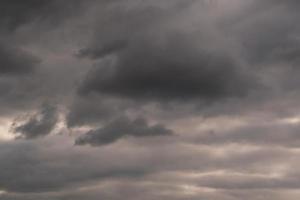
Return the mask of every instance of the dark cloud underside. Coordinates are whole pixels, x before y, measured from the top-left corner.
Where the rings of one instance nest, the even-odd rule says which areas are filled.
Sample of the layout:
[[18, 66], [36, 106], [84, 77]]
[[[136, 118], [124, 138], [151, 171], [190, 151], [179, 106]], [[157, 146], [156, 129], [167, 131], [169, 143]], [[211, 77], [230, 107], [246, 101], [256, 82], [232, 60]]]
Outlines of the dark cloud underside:
[[190, 35], [172, 35], [172, 33], [164, 44], [156, 44], [149, 39], [139, 41], [138, 39], [130, 44], [128, 48], [117, 54], [117, 60], [111, 66], [108, 62], [105, 66], [98, 67], [90, 72], [80, 89], [81, 94], [86, 94], [90, 92], [99, 92], [99, 93], [135, 99], [154, 100], [187, 100], [196, 98], [203, 99], [214, 99], [230, 97], [237, 97], [245, 95], [255, 85], [250, 80], [250, 75], [244, 72], [238, 62], [224, 52], [220, 52], [213, 50], [202, 48], [189, 39]]

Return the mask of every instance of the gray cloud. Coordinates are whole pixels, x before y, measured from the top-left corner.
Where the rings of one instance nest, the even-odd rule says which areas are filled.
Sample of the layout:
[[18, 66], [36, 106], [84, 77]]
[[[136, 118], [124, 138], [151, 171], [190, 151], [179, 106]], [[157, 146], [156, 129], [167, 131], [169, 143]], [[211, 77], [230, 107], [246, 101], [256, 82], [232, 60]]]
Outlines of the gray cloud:
[[113, 119], [122, 109], [126, 109], [127, 108], [121, 104], [120, 101], [111, 99], [106, 100], [102, 98], [97, 95], [92, 95], [94, 96], [89, 96], [88, 98], [84, 97], [84, 98], [77, 97], [71, 105], [69, 109], [69, 113], [67, 114], [66, 119], [68, 127], [73, 127], [85, 125], [87, 124], [91, 125], [97, 125], [100, 123], [102, 123]]
[[14, 1], [1, 1], [1, 19], [0, 23], [2, 28], [4, 27], [8, 29], [9, 30], [13, 30], [17, 27], [23, 24], [35, 19], [35, 17], [41, 17], [38, 15], [43, 14], [42, 8], [45, 6], [52, 4], [46, 1], [39, 1], [31, 0], [25, 3], [25, 2], [16, 1], [12, 0]]
[[140, 137], [150, 137], [157, 136], [172, 135], [172, 131], [159, 124], [153, 125], [148, 125], [147, 121], [142, 118], [138, 118], [134, 120], [131, 120], [125, 117], [121, 117], [101, 128], [94, 130], [88, 132], [76, 140], [75, 144], [82, 145], [89, 144], [93, 146], [98, 146], [112, 143], [118, 140], [127, 136]]
[[[80, 95], [85, 95], [92, 92], [124, 98], [128, 98], [136, 100], [141, 99], [150, 101], [177, 100], [188, 100], [192, 99], [205, 100], [214, 100], [232, 97], [239, 97], [247, 95], [259, 82], [236, 56], [235, 52], [231, 51], [232, 45], [230, 40], [217, 32], [217, 28], [213, 21], [208, 19], [198, 20], [195, 24], [204, 28], [191, 28], [188, 21], [183, 18], [183, 11], [189, 11], [192, 4], [180, 7], [178, 4], [164, 8], [160, 3], [134, 8], [126, 12], [116, 9], [111, 11], [114, 15], [107, 13], [104, 18], [99, 20], [99, 27], [96, 27], [96, 33], [89, 46], [82, 50], [81, 55], [95, 59], [100, 52], [99, 59], [103, 56], [103, 49], [107, 49], [112, 56], [112, 62], [103, 64], [93, 68], [83, 82], [79, 90]], [[181, 20], [182, 24], [174, 23], [174, 19]], [[205, 10], [200, 7], [204, 14], [199, 14], [199, 18], [205, 15]]]
[[[67, 19], [72, 19], [74, 15], [78, 16], [85, 12], [85, 6], [89, 1], [81, 1], [63, 2], [54, 0], [50, 2], [42, 0], [41, 1], [31, 0], [25, 2], [16, 0], [10, 1], [5, 0], [0, 2], [0, 34], [1, 38], [0, 47], [0, 92], [1, 96], [0, 103], [1, 117], [6, 117], [12, 115], [18, 115], [18, 112], [25, 112], [36, 109], [37, 106], [43, 102], [49, 100], [51, 101], [58, 96], [58, 88], [63, 88], [59, 83], [64, 79], [58, 78], [57, 82], [53, 82], [52, 75], [56, 73], [62, 76], [64, 73], [55, 71], [56, 66], [49, 65], [57, 65], [56, 61], [60, 59], [49, 59], [50, 46], [46, 44], [46, 41], [54, 40], [53, 35], [58, 34], [58, 30], [63, 31], [61, 28], [66, 27], [69, 22]], [[46, 51], [42, 52], [40, 48], [41, 43], [45, 47]], [[67, 83], [63, 80], [64, 89]], [[63, 72], [66, 68], [61, 68]], [[52, 70], [46, 69], [51, 67]], [[51, 88], [56, 88], [55, 91]]]
[[[215, 200], [271, 200], [299, 199], [299, 133], [299, 96], [298, 92], [299, 78], [299, 2], [295, 0], [248, 0], [152, 1], [130, 0], [49, 1], [43, 0], [5, 0], [0, 2], [0, 95], [0, 200], [28, 200], [135, 199], [196, 200], [200, 199]], [[40, 106], [42, 102], [55, 102], [55, 106], [51, 105]], [[17, 123], [8, 129], [15, 118]], [[20, 137], [24, 140], [13, 140]]]
[[195, 44], [183, 35], [174, 35], [170, 34], [166, 45], [155, 45], [151, 40], [147, 41], [136, 41], [135, 45], [122, 53], [113, 66], [101, 67], [91, 72], [87, 77], [80, 90], [82, 94], [95, 91], [100, 93], [136, 99], [136, 98], [153, 99], [178, 99], [187, 100], [191, 98], [216, 99], [226, 97], [246, 95], [252, 84], [249, 77], [243, 72], [239, 70], [239, 65], [229, 56], [224, 53], [207, 50], [198, 48]]
[[205, 144], [220, 144], [238, 143], [256, 145], [264, 145], [279, 146], [292, 147], [296, 148], [300, 146], [299, 124], [261, 124], [257, 123], [240, 127], [233, 130], [228, 131], [224, 131], [220, 130], [216, 131], [212, 130], [205, 133], [201, 133], [195, 138], [192, 139], [193, 142]]
[[[42, 140], [17, 141], [0, 144], [0, 159], [7, 161], [0, 164], [0, 188], [8, 192], [0, 197], [20, 199], [24, 197], [29, 199], [44, 198], [62, 199], [79, 198], [89, 198], [104, 197], [118, 199], [126, 197], [144, 196], [150, 199], [158, 194], [162, 195], [169, 191], [168, 198], [174, 198], [183, 199], [190, 195], [188, 187], [199, 187], [200, 193], [192, 193], [191, 197], [196, 198], [207, 193], [202, 188], [209, 188], [214, 191], [212, 198], [219, 193], [222, 200], [223, 192], [228, 195], [233, 192], [255, 190], [255, 185], [260, 185], [262, 190], [274, 188], [280, 190], [299, 187], [295, 175], [288, 174], [276, 178], [272, 177], [272, 172], [277, 172], [283, 161], [289, 160], [288, 166], [292, 169], [297, 169], [299, 153], [283, 149], [264, 149], [244, 151], [224, 150], [224, 156], [214, 154], [215, 148], [205, 148], [205, 146], [191, 146], [174, 142], [172, 143], [150, 144], [142, 146], [131, 144], [108, 146], [101, 148], [75, 147], [66, 136], [57, 136]], [[236, 148], [244, 149], [242, 145]], [[223, 174], [219, 174], [220, 170]]]
[[35, 115], [29, 117], [29, 118], [25, 123], [20, 125], [15, 125], [17, 126], [13, 128], [13, 132], [15, 133], [19, 133], [21, 138], [31, 139], [34, 138], [47, 135], [52, 131], [56, 124], [58, 120], [57, 111], [56, 107], [46, 104], [44, 105], [43, 105], [39, 113]]
[[67, 17], [70, 16], [76, 12], [80, 6], [84, 6], [83, 1], [77, 0], [71, 2], [67, 1], [62, 2], [55, 0], [51, 1], [41, 0], [29, 0], [24, 2], [17, 0], [13, 0], [11, 1], [7, 0], [3, 0], [0, 4], [0, 26], [0, 30], [4, 32], [8, 31], [10, 32], [16, 30], [23, 25], [31, 23], [39, 23], [41, 22], [51, 26], [59, 23]]
[[[237, 152], [233, 149], [224, 151], [224, 156], [214, 154], [215, 148], [205, 148], [205, 146], [193, 146], [181, 144], [177, 139], [172, 143], [166, 142], [158, 144], [134, 145], [135, 143], [119, 145], [111, 145], [100, 148], [80, 147], [74, 146], [67, 136], [51, 136], [46, 140], [20, 140], [12, 142], [1, 142], [0, 147], [1, 151], [0, 158], [5, 161], [0, 164], [0, 188], [11, 193], [22, 194], [46, 193], [55, 191], [64, 194], [71, 190], [76, 190], [80, 188], [89, 187], [105, 184], [110, 181], [114, 181], [123, 185], [128, 181], [134, 183], [147, 180], [156, 185], [160, 183], [175, 185], [180, 184], [200, 184], [197, 180], [201, 181], [209, 187], [209, 182], [205, 182], [206, 178], [193, 180], [189, 180], [189, 174], [193, 172], [203, 174], [215, 171], [222, 170], [228, 171], [229, 174], [233, 172], [243, 174], [245, 178], [253, 173], [265, 174], [266, 176], [280, 167], [283, 161], [289, 159], [291, 163], [290, 167], [296, 166], [299, 161], [299, 153], [281, 149], [262, 149]], [[288, 175], [278, 179], [282, 188], [288, 188], [290, 183]], [[233, 183], [228, 182], [228, 188]], [[211, 181], [218, 185], [218, 181]], [[213, 189], [219, 187], [211, 185]], [[184, 175], [179, 177], [177, 173]], [[260, 178], [258, 182], [263, 183]], [[157, 192], [163, 192], [163, 189]], [[295, 185], [294, 188], [299, 186]]]
[[91, 49], [89, 48], [80, 50], [77, 55], [79, 58], [83, 57], [87, 57], [92, 59], [101, 58], [105, 56], [119, 51], [127, 47], [127, 42], [125, 41], [119, 40], [115, 40], [117, 41], [112, 41], [111, 43], [105, 44], [101, 47], [96, 49]]
[[264, 2], [252, 1], [252, 5], [245, 9], [244, 13], [239, 16], [235, 16], [235, 23], [230, 24], [231, 28], [236, 32], [230, 32], [236, 35], [243, 47], [244, 55], [248, 61], [253, 64], [271, 62], [278, 62], [282, 61], [287, 62], [293, 62], [297, 61], [297, 57], [299, 50], [299, 41], [298, 37], [300, 32], [296, 22], [299, 17], [299, 13], [294, 9], [300, 4], [295, 1], [281, 1], [272, 0]]
[[[166, 109], [166, 113], [181, 110], [181, 106], [194, 105], [193, 111], [201, 115], [202, 108], [210, 107], [217, 102], [222, 103], [235, 98], [242, 101], [252, 92], [263, 87], [255, 71], [251, 69], [239, 57], [234, 43], [220, 32], [215, 21], [206, 18], [206, 8], [202, 8], [205, 3], [200, 5], [199, 9], [203, 10], [203, 14], [185, 18], [185, 13], [189, 11], [193, 12], [191, 5], [196, 5], [191, 2], [184, 6], [176, 3], [167, 6], [162, 3], [144, 3], [139, 6], [131, 8], [127, 11], [120, 10], [119, 7], [109, 7], [98, 15], [97, 25], [93, 27], [95, 31], [89, 45], [79, 51], [78, 57], [89, 58], [94, 65], [80, 83], [78, 91], [80, 99], [90, 102], [89, 106], [84, 106], [74, 102], [67, 119], [73, 126], [91, 123], [97, 122], [97, 115], [102, 122], [102, 117], [99, 111], [102, 103], [96, 103], [91, 96], [98, 94], [101, 99], [117, 99], [121, 101], [108, 107], [118, 108], [121, 113], [137, 110], [152, 103], [156, 104], [161, 109]], [[107, 112], [107, 107], [104, 113], [109, 117], [115, 111]], [[197, 24], [196, 28], [191, 28], [190, 22]], [[181, 23], [174, 23], [177, 19]], [[128, 100], [135, 103], [128, 104]], [[121, 100], [127, 102], [122, 104]]]
[[16, 47], [15, 47], [11, 44], [0, 43], [0, 62], [1, 64], [0, 69], [0, 73], [2, 76], [7, 74], [8, 75], [14, 75], [25, 74], [31, 72], [33, 72], [35, 67], [38, 62], [38, 59], [29, 53]]
[[[91, 150], [87, 155], [84, 151], [81, 151], [73, 148], [71, 143], [65, 141], [66, 138], [60, 137], [54, 140], [63, 142], [61, 147], [57, 147], [52, 143], [53, 139], [49, 138], [50, 142], [44, 142], [40, 141], [36, 143], [32, 143], [37, 140], [18, 141], [14, 143], [1, 143], [0, 146], [1, 151], [0, 158], [6, 160], [0, 164], [1, 173], [0, 174], [1, 179], [0, 184], [1, 190], [3, 190], [14, 193], [35, 193], [59, 191], [65, 188], [76, 188], [84, 183], [114, 178], [138, 177], [144, 174], [146, 168], [139, 167], [134, 164], [127, 163], [128, 167], [118, 167], [117, 163], [109, 162], [106, 164], [100, 164], [98, 159], [102, 160], [106, 158], [104, 154], [94, 155]], [[86, 159], [86, 162], [81, 162], [82, 157]], [[106, 153], [112, 153], [109, 149]], [[92, 159], [88, 158], [90, 156], [94, 157]], [[85, 166], [88, 162], [89, 167]]]

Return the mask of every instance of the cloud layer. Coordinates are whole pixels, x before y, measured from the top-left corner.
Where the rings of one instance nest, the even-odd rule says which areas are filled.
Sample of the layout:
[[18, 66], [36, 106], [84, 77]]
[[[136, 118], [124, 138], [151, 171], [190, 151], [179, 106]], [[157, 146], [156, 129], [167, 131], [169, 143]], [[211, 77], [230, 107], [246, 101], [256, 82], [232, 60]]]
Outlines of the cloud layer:
[[139, 199], [152, 200], [156, 199], [175, 200], [191, 199], [226, 200], [291, 200], [299, 199], [299, 149], [300, 97], [298, 93], [299, 80], [300, 30], [298, 25], [300, 1], [292, 0], [281, 1], [277, 0], [189, 0], [185, 1], [95, 0], [54, 1], [38, 0], [5, 0], [0, 3], [0, 200], [81, 200], [112, 199], [116, 200]]

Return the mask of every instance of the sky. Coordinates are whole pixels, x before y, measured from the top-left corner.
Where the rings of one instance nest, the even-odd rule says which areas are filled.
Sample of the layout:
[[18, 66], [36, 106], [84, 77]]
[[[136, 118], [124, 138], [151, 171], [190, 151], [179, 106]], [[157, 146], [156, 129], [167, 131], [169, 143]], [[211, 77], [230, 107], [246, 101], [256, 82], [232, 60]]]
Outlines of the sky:
[[90, 0], [0, 0], [0, 200], [7, 200], [235, 200], [298, 200], [300, 196], [300, 95], [299, 91], [300, 77], [300, 34], [299, 17], [300, 2], [295, 0]]

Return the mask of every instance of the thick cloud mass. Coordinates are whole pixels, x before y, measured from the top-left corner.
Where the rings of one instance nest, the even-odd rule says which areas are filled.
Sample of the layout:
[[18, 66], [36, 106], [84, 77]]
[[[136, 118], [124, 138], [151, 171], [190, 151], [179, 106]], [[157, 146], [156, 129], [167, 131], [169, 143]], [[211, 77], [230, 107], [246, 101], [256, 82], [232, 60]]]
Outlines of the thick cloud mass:
[[[203, 48], [195, 41], [190, 40], [189, 35], [175, 35], [170, 34], [165, 44], [157, 44], [149, 39], [141, 41], [134, 41], [129, 47], [119, 54], [117, 60], [110, 66], [104, 66], [91, 71], [81, 88], [81, 93], [87, 93], [93, 91], [101, 93], [127, 97], [135, 99], [137, 98], [150, 99], [165, 99], [170, 100], [175, 99], [187, 100], [192, 98], [213, 99], [235, 96], [241, 96], [246, 94], [251, 87], [250, 77], [244, 72], [235, 60], [224, 52], [220, 52]], [[93, 55], [98, 53], [96, 51]]]
[[0, 8], [0, 199], [7, 200], [155, 200], [159, 199], [168, 200], [299, 200], [300, 126], [300, 97], [299, 93], [300, 75], [300, 51], [299, 0], [163, 0], [159, 1], [147, 0], [1, 0]]

